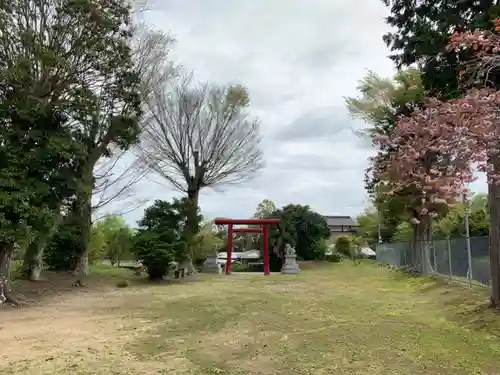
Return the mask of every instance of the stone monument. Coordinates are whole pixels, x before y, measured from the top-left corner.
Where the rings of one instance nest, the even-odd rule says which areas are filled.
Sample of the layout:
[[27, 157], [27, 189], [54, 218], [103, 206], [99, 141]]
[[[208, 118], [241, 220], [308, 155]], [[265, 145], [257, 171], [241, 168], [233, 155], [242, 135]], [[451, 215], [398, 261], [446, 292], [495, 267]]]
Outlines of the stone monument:
[[296, 256], [295, 249], [288, 244], [286, 244], [285, 247], [285, 262], [283, 266], [282, 265], [281, 273], [284, 274], [296, 274], [300, 272], [300, 270], [299, 266], [296, 262]]
[[217, 261], [218, 257], [216, 252], [215, 254], [211, 255], [209, 255], [203, 265], [203, 272], [206, 273], [216, 273], [218, 274], [222, 272], [221, 266]]

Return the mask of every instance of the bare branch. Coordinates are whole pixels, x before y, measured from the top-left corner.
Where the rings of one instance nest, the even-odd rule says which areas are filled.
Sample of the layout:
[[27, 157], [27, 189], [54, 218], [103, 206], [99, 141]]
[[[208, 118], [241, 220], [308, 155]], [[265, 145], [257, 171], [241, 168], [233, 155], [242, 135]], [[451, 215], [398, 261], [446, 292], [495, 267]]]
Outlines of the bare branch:
[[148, 171], [144, 164], [130, 152], [121, 151], [116, 153], [111, 157], [107, 159], [101, 158], [94, 171], [94, 176], [95, 180], [93, 192], [93, 210], [96, 211], [113, 202], [119, 200], [126, 200], [134, 197], [135, 193], [132, 188], [145, 177]]
[[122, 216], [132, 212], [138, 209], [144, 205], [147, 201], [148, 200], [143, 200], [139, 202], [138, 202], [134, 205], [129, 206], [127, 209], [117, 210], [113, 210], [112, 212], [108, 212], [101, 214], [96, 214], [94, 213], [92, 220], [92, 222], [96, 222], [110, 216]]
[[[118, 200], [131, 200], [135, 195], [133, 187], [144, 178], [149, 171], [146, 164], [139, 158], [134, 150], [128, 151], [120, 151], [116, 146], [110, 157], [101, 157], [94, 170], [94, 176], [95, 180], [93, 192], [93, 211], [99, 211], [109, 204]], [[152, 93], [160, 87], [164, 87], [177, 73], [177, 68], [170, 58], [171, 47], [176, 40], [168, 34], [150, 28], [142, 22], [136, 28], [133, 44], [133, 60], [141, 81], [140, 91], [145, 103]]]
[[150, 27], [144, 22], [141, 22], [136, 25], [133, 42], [133, 60], [137, 71], [141, 80], [141, 89], [142, 99], [146, 102], [152, 93], [165, 86], [173, 78], [177, 76], [180, 68], [174, 63], [170, 57], [172, 47], [176, 41], [174, 37], [168, 32], [164, 32]]
[[148, 103], [147, 125], [139, 148], [141, 157], [151, 170], [167, 180], [176, 189], [184, 192], [193, 191], [199, 192], [202, 187], [239, 183], [249, 180], [263, 167], [263, 155], [259, 146], [261, 140], [258, 120], [250, 119], [245, 110], [248, 104], [248, 95], [245, 88], [238, 86], [218, 86], [206, 84], [193, 84], [192, 75], [187, 75], [180, 78], [172, 88], [164, 86], [152, 94]]

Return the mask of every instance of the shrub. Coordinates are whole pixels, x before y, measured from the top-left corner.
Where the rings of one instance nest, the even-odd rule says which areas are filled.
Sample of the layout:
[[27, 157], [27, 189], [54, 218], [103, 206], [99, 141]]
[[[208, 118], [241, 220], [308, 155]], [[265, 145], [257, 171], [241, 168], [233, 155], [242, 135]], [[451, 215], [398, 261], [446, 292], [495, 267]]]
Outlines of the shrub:
[[191, 233], [185, 229], [191, 214], [191, 202], [185, 200], [174, 200], [172, 204], [166, 201], [156, 200], [152, 206], [148, 207], [145, 211], [144, 217], [138, 223], [140, 228], [134, 238], [134, 245], [132, 250], [135, 255], [137, 260], [140, 260], [145, 267], [150, 279], [160, 279], [167, 274], [173, 261], [180, 262], [189, 258], [188, 251], [188, 245], [190, 242]]
[[341, 253], [335, 252], [331, 254], [325, 256], [325, 260], [329, 262], [333, 262], [335, 263], [342, 262], [344, 258], [344, 257]]
[[347, 236], [339, 236], [335, 241], [335, 251], [345, 256], [350, 258], [352, 253], [352, 246], [351, 239]]
[[141, 260], [147, 271], [149, 278], [153, 280], [162, 278], [167, 275], [171, 263], [174, 259], [175, 250], [172, 245], [162, 241], [161, 235], [150, 231], [139, 231], [134, 238], [134, 243], [133, 250], [137, 258]]
[[327, 239], [322, 238], [320, 239], [315, 241], [312, 245], [311, 253], [314, 254], [313, 259], [317, 260], [321, 260], [325, 259], [325, 253], [327, 252], [328, 248], [328, 243]]
[[46, 246], [44, 253], [44, 261], [50, 270], [63, 271], [67, 271], [73, 269], [77, 261], [77, 254], [79, 253], [81, 244], [78, 235], [79, 234], [76, 228], [70, 224], [64, 223], [54, 235]]
[[103, 232], [99, 227], [93, 226], [91, 229], [91, 233], [88, 252], [88, 260], [89, 264], [94, 264], [98, 262], [103, 256], [105, 252], [106, 248], [106, 239]]
[[127, 280], [121, 280], [117, 282], [116, 286], [119, 288], [124, 288], [129, 286], [129, 281]]
[[269, 245], [270, 249], [278, 245], [282, 252], [284, 244], [288, 243], [296, 249], [297, 260], [316, 260], [323, 259], [325, 247], [320, 240], [329, 238], [330, 232], [327, 222], [323, 216], [315, 212], [308, 206], [289, 204], [281, 209], [276, 210], [269, 214], [269, 217], [279, 218], [281, 222], [279, 226], [270, 226]]
[[247, 267], [242, 263], [238, 261], [236, 261], [231, 264], [231, 271], [238, 272], [243, 272], [245, 271]]

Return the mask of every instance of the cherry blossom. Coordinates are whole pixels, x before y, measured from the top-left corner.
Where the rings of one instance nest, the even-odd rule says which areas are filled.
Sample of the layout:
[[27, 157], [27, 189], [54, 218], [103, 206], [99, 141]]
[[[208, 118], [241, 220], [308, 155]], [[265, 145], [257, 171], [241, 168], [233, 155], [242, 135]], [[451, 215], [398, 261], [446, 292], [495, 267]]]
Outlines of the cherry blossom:
[[[495, 167], [500, 156], [500, 92], [491, 88], [470, 89], [462, 98], [449, 101], [442, 101], [436, 98], [430, 98], [422, 107], [415, 110], [411, 116], [403, 116], [398, 119], [393, 135], [387, 136], [375, 135], [372, 140], [375, 146], [394, 149], [389, 159], [372, 165], [372, 173], [385, 182], [388, 187], [389, 195], [411, 186], [414, 192], [420, 216], [432, 215], [437, 202], [451, 202], [467, 191], [466, 186], [475, 179], [474, 169], [486, 173], [490, 183], [500, 184], [500, 167]], [[500, 64], [500, 38], [497, 33], [477, 30], [452, 34], [448, 49], [457, 51], [463, 48], [473, 48], [476, 54], [478, 66], [491, 68]], [[500, 21], [496, 21], [496, 32], [500, 31]]]

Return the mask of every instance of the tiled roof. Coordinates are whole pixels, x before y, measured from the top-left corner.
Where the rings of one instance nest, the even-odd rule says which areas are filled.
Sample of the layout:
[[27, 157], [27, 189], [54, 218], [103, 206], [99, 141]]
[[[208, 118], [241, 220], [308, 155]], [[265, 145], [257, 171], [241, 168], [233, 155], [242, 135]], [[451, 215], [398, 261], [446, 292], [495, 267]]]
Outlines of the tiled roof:
[[357, 223], [349, 216], [324, 216], [327, 222], [328, 226], [357, 226]]

